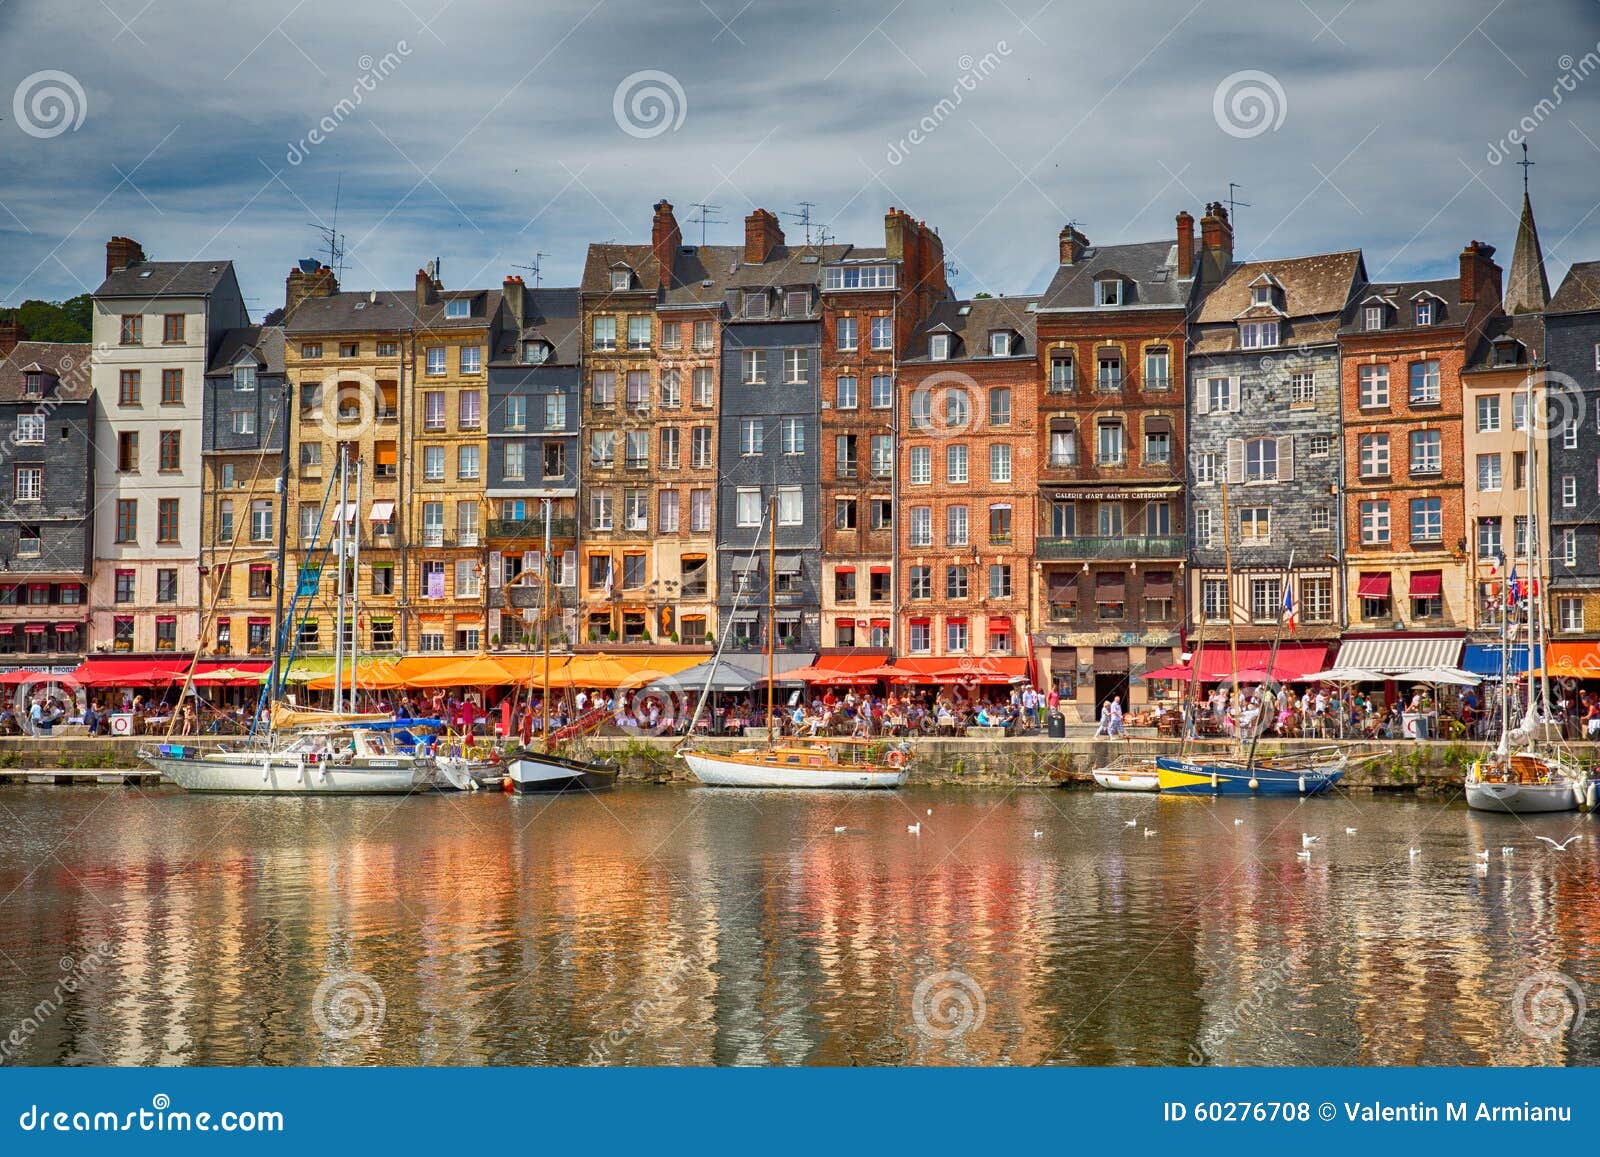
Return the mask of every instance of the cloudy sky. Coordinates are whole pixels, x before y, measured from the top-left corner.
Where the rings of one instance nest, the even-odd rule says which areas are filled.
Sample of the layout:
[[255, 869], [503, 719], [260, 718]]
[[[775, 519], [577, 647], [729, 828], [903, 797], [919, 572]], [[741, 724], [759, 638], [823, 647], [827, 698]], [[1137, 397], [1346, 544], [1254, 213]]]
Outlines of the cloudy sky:
[[1553, 284], [1570, 261], [1600, 258], [1600, 4], [1593, 0], [1110, 0], [854, 1], [831, 6], [762, 0], [251, 0], [0, 0], [0, 304], [73, 295], [98, 285], [108, 235], [130, 234], [155, 258], [232, 257], [256, 317], [281, 303], [283, 278], [295, 259], [318, 252], [317, 225], [331, 222], [337, 186], [347, 288], [407, 287], [417, 267], [437, 255], [447, 287], [493, 284], [542, 252], [545, 284], [573, 284], [588, 241], [647, 239], [652, 202], [666, 196], [686, 222], [696, 201], [720, 206], [706, 239], [735, 243], [753, 206], [793, 212], [806, 200], [835, 239], [881, 245], [883, 211], [901, 205], [940, 229], [962, 293], [1036, 291], [1054, 268], [1057, 231], [1071, 218], [1097, 243], [1170, 236], [1175, 212], [1238, 192], [1238, 253], [1266, 257], [1362, 246], [1373, 277], [1452, 273], [1460, 246], [1481, 237], [1509, 256], [1522, 179], [1507, 134], [1529, 125], [1535, 201]]

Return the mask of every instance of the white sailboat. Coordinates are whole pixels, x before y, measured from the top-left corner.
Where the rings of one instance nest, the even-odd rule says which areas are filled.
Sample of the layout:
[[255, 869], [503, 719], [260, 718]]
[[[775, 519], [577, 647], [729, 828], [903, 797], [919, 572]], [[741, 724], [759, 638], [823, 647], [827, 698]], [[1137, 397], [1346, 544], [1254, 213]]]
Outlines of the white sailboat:
[[1538, 559], [1537, 487], [1541, 472], [1533, 431], [1534, 399], [1531, 371], [1526, 380], [1527, 523], [1530, 591], [1525, 599], [1512, 591], [1502, 618], [1502, 679], [1507, 674], [1509, 646], [1507, 619], [1522, 604], [1530, 665], [1536, 655], [1541, 659], [1537, 681], [1530, 668], [1522, 721], [1511, 727], [1510, 694], [1501, 694], [1502, 734], [1497, 744], [1471, 765], [1465, 778], [1465, 792], [1468, 806], [1477, 810], [1516, 814], [1535, 814], [1594, 809], [1597, 784], [1563, 749], [1559, 727], [1548, 718], [1549, 691], [1547, 638], [1544, 611], [1546, 592]]

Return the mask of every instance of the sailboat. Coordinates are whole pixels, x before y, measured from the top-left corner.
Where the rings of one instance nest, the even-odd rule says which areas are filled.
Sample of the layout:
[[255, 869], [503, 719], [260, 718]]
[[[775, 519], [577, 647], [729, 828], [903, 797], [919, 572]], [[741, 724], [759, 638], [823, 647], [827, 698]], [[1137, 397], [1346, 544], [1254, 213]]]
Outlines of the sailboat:
[[[359, 540], [351, 547], [349, 513], [361, 505], [361, 470], [357, 463], [356, 504], [348, 504], [348, 450], [341, 449], [339, 472], [340, 498], [335, 552], [339, 566], [335, 636], [334, 701], [333, 711], [296, 709], [280, 703], [272, 703], [266, 737], [244, 747], [203, 748], [189, 744], [166, 742], [139, 750], [139, 757], [169, 781], [189, 791], [265, 794], [405, 794], [433, 786], [436, 772], [429, 742], [418, 742], [413, 733], [439, 727], [438, 720], [396, 719], [386, 713], [364, 713], [355, 711], [355, 632], [347, 655], [343, 643], [348, 599], [356, 597], [346, 589], [346, 558], [359, 559]], [[292, 617], [285, 618], [274, 647], [273, 672], [282, 670], [284, 645]], [[343, 675], [347, 656], [350, 677], [348, 711], [344, 709]], [[331, 481], [324, 505], [333, 492]], [[280, 521], [280, 544], [285, 530]]]
[[[769, 501], [768, 588], [767, 626], [764, 651], [767, 662], [766, 742], [726, 753], [705, 748], [681, 749], [676, 753], [703, 785], [755, 788], [887, 789], [901, 786], [909, 774], [910, 745], [894, 744], [878, 759], [876, 741], [836, 737], [778, 737], [774, 705], [776, 600], [776, 498]], [[706, 684], [710, 685], [723, 650], [720, 646]]]
[[612, 762], [588, 761], [560, 755], [551, 750], [550, 730], [551, 596], [551, 499], [543, 499], [544, 550], [541, 556], [541, 631], [543, 647], [541, 711], [541, 741], [538, 748], [523, 746], [508, 751], [501, 762], [503, 771], [502, 786], [507, 793], [557, 793], [570, 790], [596, 791], [611, 788], [618, 779], [618, 767]]
[[1515, 728], [1511, 727], [1510, 694], [1501, 693], [1501, 735], [1497, 743], [1470, 766], [1465, 779], [1465, 794], [1470, 809], [1515, 814], [1532, 814], [1594, 809], [1596, 802], [1596, 782], [1562, 751], [1559, 728], [1546, 715], [1549, 694], [1547, 641], [1540, 567], [1537, 563], [1537, 481], [1541, 476], [1533, 430], [1534, 399], [1531, 371], [1525, 386], [1527, 477], [1527, 543], [1530, 562], [1529, 588], [1524, 598], [1513, 569], [1507, 584], [1507, 604], [1501, 621], [1502, 678], [1508, 669], [1508, 620], [1520, 605], [1524, 610], [1522, 628], [1526, 633], [1530, 662], [1535, 654], [1544, 657], [1537, 680], [1529, 670], [1523, 718]]

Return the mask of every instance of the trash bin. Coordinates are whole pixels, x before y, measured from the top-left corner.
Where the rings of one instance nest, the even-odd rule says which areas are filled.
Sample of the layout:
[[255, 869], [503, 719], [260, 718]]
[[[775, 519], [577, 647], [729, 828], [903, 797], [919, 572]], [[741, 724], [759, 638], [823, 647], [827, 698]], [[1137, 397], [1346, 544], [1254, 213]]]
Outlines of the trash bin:
[[1064, 739], [1066, 735], [1066, 722], [1064, 714], [1059, 711], [1051, 711], [1048, 716], [1048, 736], [1053, 739]]
[[1426, 740], [1431, 738], [1430, 727], [1430, 718], [1428, 714], [1406, 712], [1402, 714], [1403, 732], [1404, 737], [1419, 740]]

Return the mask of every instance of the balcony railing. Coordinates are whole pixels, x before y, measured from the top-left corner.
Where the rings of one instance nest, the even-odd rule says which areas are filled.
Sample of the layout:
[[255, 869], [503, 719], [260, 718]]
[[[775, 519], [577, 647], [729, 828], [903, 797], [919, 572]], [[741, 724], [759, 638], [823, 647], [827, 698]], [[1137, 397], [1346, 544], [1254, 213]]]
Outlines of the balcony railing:
[[1181, 536], [1142, 537], [1136, 536], [1076, 536], [1063, 538], [1044, 537], [1037, 540], [1036, 551], [1039, 559], [1058, 560], [1139, 559], [1182, 559], [1185, 555], [1185, 542]]
[[[488, 537], [492, 539], [527, 539], [543, 541], [545, 523], [542, 517], [522, 519], [488, 519]], [[552, 539], [571, 539], [576, 537], [577, 522], [575, 518], [552, 518], [549, 523]]]

